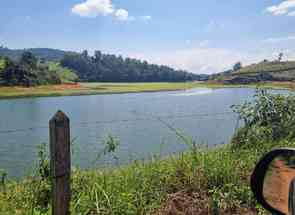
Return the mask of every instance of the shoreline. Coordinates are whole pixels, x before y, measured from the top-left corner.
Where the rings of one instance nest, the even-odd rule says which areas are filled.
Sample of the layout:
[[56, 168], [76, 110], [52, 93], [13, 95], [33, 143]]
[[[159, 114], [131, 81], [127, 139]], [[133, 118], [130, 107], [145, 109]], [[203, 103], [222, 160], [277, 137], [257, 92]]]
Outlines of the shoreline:
[[121, 94], [140, 93], [167, 92], [171, 92], [175, 91], [186, 90], [201, 88], [219, 89], [224, 88], [262, 88], [266, 89], [287, 90], [294, 90], [292, 83], [279, 82], [273, 83], [275, 82], [266, 83], [258, 85], [254, 84], [244, 84], [246, 85], [239, 84], [235, 85], [231, 84], [214, 83], [202, 82], [196, 82], [164, 83], [103, 83], [82, 83], [74, 84], [52, 85], [48, 85], [28, 88], [22, 87], [0, 87], [0, 100], [18, 99], [25, 98], [34, 98], [51, 97], [78, 96], [101, 95]]

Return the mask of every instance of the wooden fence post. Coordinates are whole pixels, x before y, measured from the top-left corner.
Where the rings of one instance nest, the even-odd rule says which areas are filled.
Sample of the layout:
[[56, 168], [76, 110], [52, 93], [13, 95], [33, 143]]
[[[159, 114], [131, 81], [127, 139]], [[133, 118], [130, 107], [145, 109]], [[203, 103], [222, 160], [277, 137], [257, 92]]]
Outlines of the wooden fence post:
[[71, 194], [70, 187], [71, 160], [70, 152], [70, 124], [69, 119], [62, 111], [58, 111], [50, 121], [49, 123], [50, 131], [50, 165], [52, 180], [52, 215], [69, 215], [70, 213], [69, 209], [70, 205], [70, 198]]

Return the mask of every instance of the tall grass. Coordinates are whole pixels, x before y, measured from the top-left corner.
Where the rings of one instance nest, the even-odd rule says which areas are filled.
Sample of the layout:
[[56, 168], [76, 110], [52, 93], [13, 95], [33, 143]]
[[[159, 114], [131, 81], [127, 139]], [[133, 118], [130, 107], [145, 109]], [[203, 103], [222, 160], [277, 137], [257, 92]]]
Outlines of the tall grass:
[[[72, 214], [152, 214], [157, 212], [169, 195], [180, 191], [201, 193], [208, 203], [213, 202], [212, 210], [217, 208], [220, 212], [229, 210], [233, 211], [243, 208], [256, 210], [256, 204], [249, 187], [249, 176], [258, 158], [272, 147], [287, 146], [294, 146], [293, 143], [283, 141], [270, 145], [265, 143], [265, 147], [258, 147], [250, 149], [240, 150], [233, 150], [229, 145], [219, 148], [214, 149], [200, 148], [183, 153], [178, 156], [174, 156], [164, 159], [153, 159], [147, 162], [135, 162], [127, 167], [119, 167], [115, 169], [83, 171], [79, 170], [74, 170], [72, 176], [72, 197], [71, 208]], [[49, 200], [48, 197], [49, 184], [40, 178], [28, 178], [19, 182], [11, 181], [5, 183], [5, 192], [1, 190], [0, 195], [0, 214], [50, 214]]]

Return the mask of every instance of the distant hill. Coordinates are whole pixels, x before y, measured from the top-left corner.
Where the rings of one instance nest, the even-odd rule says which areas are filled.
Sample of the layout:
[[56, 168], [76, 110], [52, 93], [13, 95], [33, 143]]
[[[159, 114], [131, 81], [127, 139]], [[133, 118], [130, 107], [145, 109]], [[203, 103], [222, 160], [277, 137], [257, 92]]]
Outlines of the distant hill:
[[35, 56], [40, 59], [44, 59], [46, 61], [60, 61], [66, 54], [70, 54], [75, 52], [70, 52], [56, 49], [44, 48], [40, 48], [20, 49], [10, 49], [2, 47], [0, 47], [0, 56], [5, 56], [10, 58], [14, 60], [16, 60], [20, 59], [21, 56], [24, 51], [28, 51], [32, 53]]
[[69, 69], [77, 74], [80, 81], [91, 82], [169, 82], [192, 81], [201, 81], [208, 80], [209, 75], [198, 75], [182, 70], [177, 70], [168, 66], [152, 64], [142, 60], [127, 58], [111, 54], [105, 54], [99, 51], [95, 51], [94, 55], [88, 55], [87, 49], [81, 53], [79, 53], [47, 48], [14, 49], [13, 49], [0, 47], [0, 57], [5, 56], [17, 62], [18, 62], [24, 52], [30, 52], [38, 59], [40, 64], [51, 63], [60, 63], [60, 65]]
[[216, 74], [211, 76], [211, 79], [221, 81], [225, 83], [236, 84], [241, 84], [254, 83], [264, 81], [295, 81], [295, 61], [287, 61], [281, 62], [277, 61], [267, 62], [269, 61], [264, 61], [259, 63], [246, 66], [236, 71], [227, 72], [223, 73]]
[[235, 72], [235, 74], [246, 74], [266, 72], [273, 73], [285, 71], [295, 71], [295, 61], [276, 62], [275, 61], [273, 62], [262, 62], [257, 64], [253, 64], [240, 69]]

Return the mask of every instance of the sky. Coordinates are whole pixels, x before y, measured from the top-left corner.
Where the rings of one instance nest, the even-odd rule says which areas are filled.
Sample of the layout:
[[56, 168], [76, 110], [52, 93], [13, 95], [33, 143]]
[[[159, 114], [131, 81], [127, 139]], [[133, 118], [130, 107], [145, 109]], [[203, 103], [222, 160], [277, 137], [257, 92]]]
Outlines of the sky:
[[16, 0], [2, 0], [0, 4], [0, 45], [10, 48], [52, 48], [75, 51], [81, 51], [86, 49], [92, 54], [96, 49], [107, 53], [137, 58], [153, 63], [168, 65], [178, 69], [184, 69], [194, 73], [204, 73], [209, 74], [223, 71], [232, 67], [234, 63], [241, 61], [243, 65], [259, 62], [265, 59], [272, 60], [278, 57], [278, 53], [283, 52], [285, 60], [295, 60], [295, 0], [207, 0], [62, 0], [28, 0], [24, 1]]

